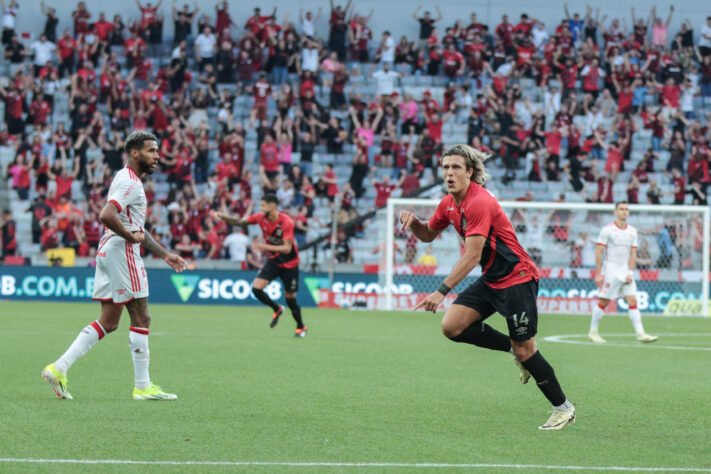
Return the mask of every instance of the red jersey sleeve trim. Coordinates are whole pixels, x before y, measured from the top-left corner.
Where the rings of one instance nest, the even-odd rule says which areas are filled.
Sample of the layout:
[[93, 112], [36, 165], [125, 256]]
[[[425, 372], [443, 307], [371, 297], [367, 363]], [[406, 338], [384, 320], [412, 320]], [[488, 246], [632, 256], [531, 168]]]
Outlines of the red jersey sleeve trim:
[[113, 203], [118, 209], [119, 213], [123, 212], [122, 211], [122, 208], [120, 204], [115, 200], [110, 200], [109, 203]]

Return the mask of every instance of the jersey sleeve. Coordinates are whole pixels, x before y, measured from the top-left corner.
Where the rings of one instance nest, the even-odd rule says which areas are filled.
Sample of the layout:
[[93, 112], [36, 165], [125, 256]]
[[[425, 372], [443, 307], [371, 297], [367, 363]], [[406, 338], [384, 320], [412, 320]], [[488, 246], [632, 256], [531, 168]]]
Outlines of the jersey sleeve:
[[137, 202], [140, 197], [140, 190], [143, 184], [139, 181], [135, 181], [130, 179], [120, 179], [114, 181], [112, 184], [112, 188], [107, 198], [107, 202], [112, 203], [118, 208], [119, 212], [123, 212], [128, 206]]
[[638, 233], [636, 228], [632, 228], [633, 232], [632, 244], [631, 247], [633, 248], [637, 248], [638, 246]]
[[466, 228], [465, 237], [477, 235], [488, 236], [492, 223], [492, 217], [495, 211], [494, 207], [498, 205], [495, 200], [488, 200], [484, 202], [480, 201], [474, 202], [470, 202], [465, 210], [464, 215], [467, 221]]
[[431, 218], [428, 223], [429, 227], [435, 230], [442, 230], [448, 227], [450, 221], [446, 218], [445, 213], [446, 205], [443, 199], [440, 203], [436, 209], [435, 214]]
[[606, 247], [607, 243], [608, 233], [606, 232], [607, 226], [606, 226], [601, 229], [600, 233], [596, 242], [596, 244], [601, 245]]
[[294, 240], [294, 224], [293, 220], [288, 218], [284, 218], [282, 225], [282, 238], [284, 241], [289, 240]]
[[261, 213], [256, 213], [251, 215], [246, 219], [249, 224], [258, 224], [261, 220], [263, 216], [264, 215], [260, 212]]

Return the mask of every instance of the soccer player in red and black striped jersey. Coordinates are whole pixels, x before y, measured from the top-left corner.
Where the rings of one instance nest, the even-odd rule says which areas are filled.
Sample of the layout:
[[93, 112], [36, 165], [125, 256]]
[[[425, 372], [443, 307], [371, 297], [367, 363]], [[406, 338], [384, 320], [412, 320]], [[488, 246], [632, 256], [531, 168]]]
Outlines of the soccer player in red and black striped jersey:
[[[442, 155], [442, 175], [449, 193], [439, 204], [433, 217], [428, 221], [422, 221], [408, 211], [403, 211], [399, 216], [403, 231], [409, 229], [423, 242], [432, 242], [450, 223], [464, 240], [465, 251], [439, 289], [422, 300], [414, 308], [435, 312], [449, 291], [460, 283], [477, 265], [481, 263], [483, 275], [458, 295], [442, 320], [442, 332], [451, 340], [494, 350], [513, 353], [521, 371], [521, 381], [525, 384], [532, 375], [543, 393], [555, 409], [547, 422], [538, 428], [544, 430], [558, 430], [575, 420], [575, 409], [563, 393], [552, 367], [536, 349], [538, 270], [518, 241], [511, 223], [495, 197], [483, 186], [488, 178], [484, 164], [485, 154], [467, 145], [454, 145]], [[496, 311], [507, 319], [508, 337], [483, 322]]]
[[252, 285], [253, 293], [258, 300], [274, 310], [270, 325], [271, 329], [276, 326], [284, 308], [272, 300], [263, 289], [272, 281], [279, 277], [283, 282], [286, 302], [292, 313], [297, 325], [295, 337], [305, 337], [308, 329], [303, 323], [301, 316], [301, 309], [296, 299], [299, 280], [299, 257], [298, 250], [294, 237], [294, 222], [288, 215], [278, 210], [278, 200], [275, 194], [269, 193], [263, 196], [261, 200], [261, 212], [254, 214], [245, 219], [231, 217], [220, 212], [214, 215], [231, 225], [244, 226], [258, 224], [261, 229], [266, 243], [253, 243], [253, 248], [268, 252], [269, 256], [267, 261], [257, 275]]

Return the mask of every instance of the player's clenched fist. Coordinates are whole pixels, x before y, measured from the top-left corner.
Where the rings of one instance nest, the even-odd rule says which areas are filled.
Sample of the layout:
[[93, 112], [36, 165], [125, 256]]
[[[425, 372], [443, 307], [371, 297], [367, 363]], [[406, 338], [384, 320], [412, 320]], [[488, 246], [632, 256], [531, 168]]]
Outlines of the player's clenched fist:
[[408, 211], [402, 211], [399, 216], [401, 224], [401, 230], [404, 231], [409, 230], [413, 222], [417, 219], [413, 213]]

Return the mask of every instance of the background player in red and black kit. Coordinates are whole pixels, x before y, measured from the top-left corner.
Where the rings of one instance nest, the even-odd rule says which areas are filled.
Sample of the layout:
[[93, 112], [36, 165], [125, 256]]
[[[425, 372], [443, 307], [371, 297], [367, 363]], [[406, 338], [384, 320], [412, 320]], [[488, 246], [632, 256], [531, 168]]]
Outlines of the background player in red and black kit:
[[[464, 241], [465, 251], [439, 289], [418, 303], [415, 308], [435, 312], [448, 292], [457, 285], [481, 262], [483, 274], [477, 281], [460, 293], [442, 320], [442, 329], [445, 336], [454, 341], [505, 352], [513, 352], [521, 368], [521, 382], [526, 383], [532, 374], [540, 389], [555, 409], [547, 422], [538, 428], [544, 430], [558, 430], [575, 420], [575, 410], [562, 391], [552, 367], [536, 349], [537, 314], [538, 271], [530, 257], [518, 242], [511, 223], [494, 196], [483, 187], [488, 177], [484, 164], [485, 154], [467, 145], [454, 145], [442, 155], [442, 174], [449, 193], [440, 203], [429, 222], [420, 220], [407, 210], [399, 215], [403, 230], [409, 229], [422, 241], [431, 242], [451, 223]], [[506, 318], [509, 332], [509, 337], [482, 322], [496, 311]]]
[[303, 323], [301, 316], [301, 309], [296, 300], [299, 278], [299, 260], [298, 249], [294, 239], [294, 224], [291, 218], [277, 209], [278, 200], [275, 194], [269, 193], [262, 196], [260, 213], [253, 214], [246, 219], [232, 217], [218, 212], [216, 216], [229, 224], [240, 226], [247, 226], [253, 224], [258, 224], [262, 231], [266, 243], [253, 243], [253, 249], [269, 252], [269, 258], [257, 275], [252, 284], [252, 289], [255, 296], [260, 302], [271, 307], [274, 311], [270, 327], [275, 328], [283, 311], [283, 307], [274, 302], [266, 293], [264, 289], [270, 282], [278, 277], [283, 281], [286, 301], [297, 324], [295, 337], [305, 337], [308, 329]]

